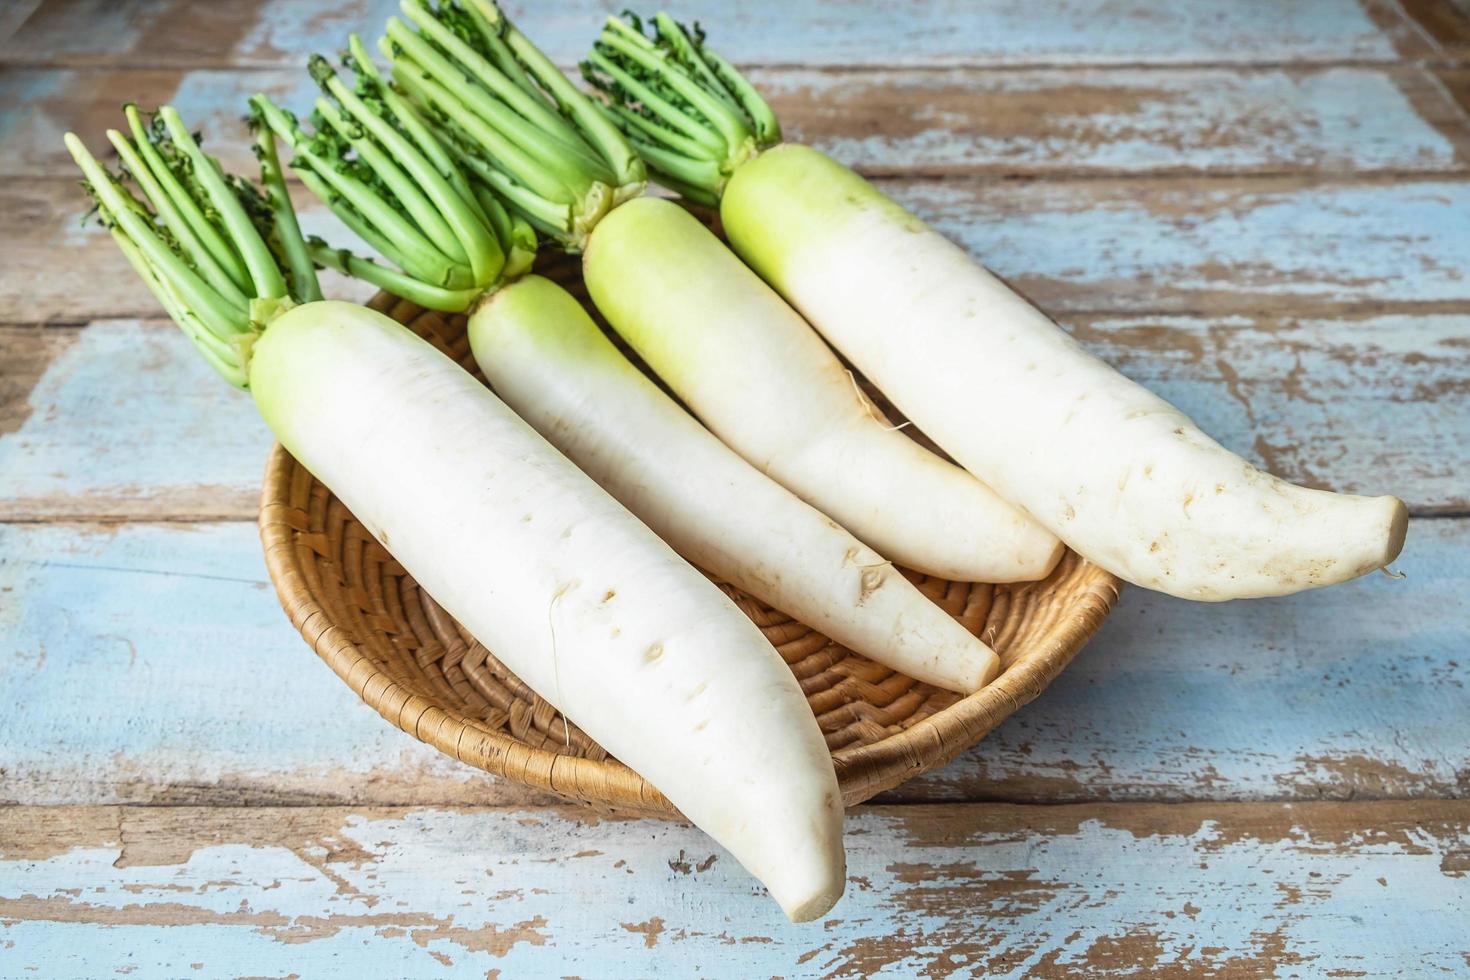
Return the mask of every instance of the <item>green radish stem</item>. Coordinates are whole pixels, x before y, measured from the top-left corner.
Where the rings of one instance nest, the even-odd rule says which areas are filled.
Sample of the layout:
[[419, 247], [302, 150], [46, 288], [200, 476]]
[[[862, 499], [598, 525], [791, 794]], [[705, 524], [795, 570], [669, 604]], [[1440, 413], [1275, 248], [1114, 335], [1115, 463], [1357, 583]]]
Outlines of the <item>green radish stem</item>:
[[141, 201], [98, 161], [74, 134], [66, 134], [64, 144], [81, 170], [102, 220], [135, 270], [212, 367], [234, 386], [248, 388], [252, 347], [267, 323], [296, 303], [320, 298], [315, 276], [276, 166], [273, 141], [258, 142], [267, 188], [265, 196], [248, 183], [226, 175], [215, 160], [204, 153], [172, 107], [162, 107], [150, 126], [133, 105], [125, 108], [130, 134], [110, 130], [108, 135], [143, 196]]
[[568, 248], [580, 249], [592, 227], [611, 206], [641, 192], [645, 179], [644, 163], [611, 121], [560, 73], [513, 25], [491, 0], [445, 0], [431, 7], [420, 0], [402, 0], [403, 18], [390, 18], [379, 49], [391, 61], [394, 83], [435, 122], [463, 168], [494, 189], [513, 211]]
[[276, 133], [293, 149], [291, 164], [304, 182], [346, 225], [395, 268], [386, 268], [319, 242], [312, 245], [313, 260], [338, 268], [356, 268], [364, 278], [404, 295], [411, 281], [421, 287], [413, 298], [429, 300], [433, 308], [463, 310], [463, 297], [485, 292], [508, 275], [518, 275], [528, 266], [535, 236], [524, 219], [509, 214], [473, 173], [460, 166], [455, 149], [445, 144], [430, 121], [373, 64], [360, 40], [352, 35], [344, 62], [356, 78], [350, 85], [322, 58], [312, 58], [310, 69], [324, 94], [316, 103], [314, 133], [303, 128], [295, 117], [261, 94], [252, 99], [252, 119]]
[[645, 35], [644, 21], [628, 12], [626, 21], [611, 17], [581, 68], [585, 78], [605, 98], [610, 116], [644, 157], [657, 179], [689, 198], [715, 206], [729, 178], [746, 162], [782, 139], [778, 120], [764, 99], [738, 72], [706, 46], [702, 31], [685, 28], [664, 12], [653, 18], [651, 36]]

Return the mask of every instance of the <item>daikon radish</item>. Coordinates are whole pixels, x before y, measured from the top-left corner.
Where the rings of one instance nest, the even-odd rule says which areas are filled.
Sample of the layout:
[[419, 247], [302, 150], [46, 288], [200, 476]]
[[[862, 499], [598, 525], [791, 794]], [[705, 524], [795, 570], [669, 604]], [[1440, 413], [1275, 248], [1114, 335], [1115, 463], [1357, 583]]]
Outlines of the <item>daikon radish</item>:
[[546, 279], [533, 275], [493, 293], [470, 319], [470, 338], [475, 357], [498, 394], [551, 442], [689, 560], [792, 615], [840, 643], [927, 683], [967, 693], [985, 685], [1000, 668], [996, 655], [925, 596], [886, 561], [832, 521], [750, 466], [694, 420], [619, 352], [569, 293]]
[[789, 916], [800, 921], [827, 912], [843, 891], [842, 800], [825, 740], [793, 675], [758, 629], [722, 592], [453, 361], [394, 320], [357, 305], [321, 300], [307, 249], [291, 211], [269, 131], [259, 133], [269, 192], [265, 198], [202, 153], [175, 112], [165, 107], [154, 130], [130, 109], [131, 136], [109, 133], [148, 203], [136, 198], [70, 134], [65, 138], [117, 243], [169, 313], [222, 376], [248, 391], [279, 441], [336, 495], [434, 598], [532, 688], [617, 757], [639, 772], [764, 883]]
[[[474, 279], [468, 264], [455, 265], [451, 242], [432, 228], [457, 228], [459, 244], [495, 238], [486, 222], [501, 208], [495, 190], [453, 162], [444, 142], [417, 123], [417, 109], [397, 103], [355, 38], [348, 41], [356, 82], [349, 85], [318, 59], [312, 73], [324, 91], [316, 112], [325, 125], [310, 134], [263, 96], [254, 101], [261, 119], [299, 150], [303, 178], [321, 177], [322, 161], [351, 161], [329, 179], [339, 192], [325, 196], [327, 204], [398, 269], [318, 245], [312, 254], [434, 309], [470, 310], [470, 338], [483, 371], [519, 412], [692, 561], [876, 661], [940, 686], [969, 693], [988, 681], [999, 665], [994, 652], [950, 619], [878, 555], [730, 451], [639, 372], [600, 334], [580, 306], [560, 288], [541, 278], [507, 285], [505, 270], [481, 278], [481, 289], [441, 287], [442, 268], [461, 279]], [[839, 385], [831, 394], [858, 436], [891, 453], [868, 464], [876, 477], [893, 483], [888, 471], [932, 465], [941, 473], [934, 485], [956, 488], [952, 507], [932, 494], [923, 503], [963, 525], [971, 507], [995, 502], [977, 481], [883, 426], [819, 339], [717, 242], [726, 266], [772, 301], [796, 327], [797, 340], [818, 353], [818, 368], [831, 370]], [[1035, 564], [1005, 563], [989, 550], [995, 538], [969, 526], [935, 539], [935, 551], [956, 539], [966, 562], [990, 561], [991, 578], [1037, 577], [1046, 571], [1060, 544], [1027, 521], [1019, 529], [1041, 539]], [[999, 506], [994, 524], [1017, 517], [1013, 509]], [[409, 181], [407, 173], [433, 171], [424, 181]]]
[[850, 170], [810, 147], [780, 143], [776, 116], [750, 84], [697, 37], [661, 13], [649, 39], [639, 25], [610, 20], [586, 68], [612, 104], [610, 110], [661, 181], [700, 201], [717, 202], [732, 248], [950, 456], [1085, 556], [1130, 582], [1186, 598], [1209, 600], [1275, 595], [1336, 583], [1388, 565], [1401, 551], [1407, 527], [1407, 510], [1398, 498], [1353, 496], [1297, 487], [1259, 470], [1206, 436], [1183, 413], [1105, 365], [948, 240]]

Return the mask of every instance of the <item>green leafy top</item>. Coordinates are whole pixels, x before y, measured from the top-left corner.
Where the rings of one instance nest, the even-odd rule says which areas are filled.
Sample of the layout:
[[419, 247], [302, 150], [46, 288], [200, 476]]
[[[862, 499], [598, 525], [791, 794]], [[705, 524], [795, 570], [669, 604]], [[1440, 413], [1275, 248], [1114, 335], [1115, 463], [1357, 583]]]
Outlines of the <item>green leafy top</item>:
[[390, 18], [379, 48], [391, 61], [394, 85], [427, 113], [466, 172], [487, 183], [513, 211], [570, 248], [580, 248], [593, 225], [616, 203], [641, 193], [646, 181], [644, 164], [617, 127], [510, 22], [492, 0], [402, 0], [403, 19]]
[[624, 20], [610, 18], [581, 69], [585, 79], [604, 96], [606, 109], [661, 183], [691, 199], [716, 205], [728, 179], [740, 165], [762, 150], [781, 141], [780, 125], [770, 107], [750, 83], [707, 45], [698, 24], [689, 30], [662, 11], [654, 17], [647, 33], [642, 19], [625, 11]]
[[314, 238], [309, 247], [316, 262], [344, 271], [434, 310], [461, 311], [497, 283], [528, 268], [536, 247], [533, 228], [509, 213], [488, 185], [466, 172], [423, 116], [376, 68], [357, 37], [352, 36], [342, 64], [354, 75], [350, 84], [323, 57], [312, 57], [309, 70], [322, 90], [306, 127], [262, 94], [251, 99], [254, 124], [277, 134], [292, 147], [291, 165], [307, 187], [392, 267], [359, 257]]
[[216, 160], [204, 153], [173, 107], [164, 106], [149, 120], [131, 103], [123, 108], [129, 132], [106, 132], [141, 198], [98, 161], [74, 134], [65, 134], [65, 145], [82, 171], [97, 215], [156, 298], [214, 368], [234, 386], [248, 387], [250, 346], [269, 321], [293, 305], [321, 299], [316, 276], [276, 162], [274, 139], [265, 133], [255, 144], [262, 166], [263, 192], [247, 181], [224, 172]]

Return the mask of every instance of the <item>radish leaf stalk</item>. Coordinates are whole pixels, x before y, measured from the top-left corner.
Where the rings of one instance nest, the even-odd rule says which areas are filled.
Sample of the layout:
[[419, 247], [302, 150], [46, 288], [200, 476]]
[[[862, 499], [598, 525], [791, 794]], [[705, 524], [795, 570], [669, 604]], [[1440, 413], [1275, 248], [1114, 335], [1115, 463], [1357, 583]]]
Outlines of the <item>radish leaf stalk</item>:
[[435, 119], [463, 167], [490, 186], [508, 205], [543, 233], [578, 249], [597, 220], [617, 203], [643, 191], [645, 166], [614, 125], [535, 48], [490, 0], [444, 0], [432, 6], [422, 0], [402, 0], [402, 18], [390, 18], [380, 44], [397, 86]]

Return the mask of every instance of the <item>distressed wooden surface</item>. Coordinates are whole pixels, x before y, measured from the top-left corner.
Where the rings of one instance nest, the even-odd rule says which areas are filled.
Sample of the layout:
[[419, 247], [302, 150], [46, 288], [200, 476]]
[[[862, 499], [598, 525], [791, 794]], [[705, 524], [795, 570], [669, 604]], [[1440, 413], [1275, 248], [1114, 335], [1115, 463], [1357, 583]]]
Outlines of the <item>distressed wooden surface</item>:
[[[808, 142], [872, 175], [941, 175], [960, 173], [1023, 175], [1071, 174], [1464, 172], [1470, 157], [1462, 109], [1436, 73], [1416, 66], [1348, 66], [1312, 68], [1112, 68], [838, 72], [791, 68], [754, 71], [751, 79], [770, 99], [789, 137]], [[49, 176], [72, 166], [60, 138], [68, 129], [103, 149], [105, 130], [121, 125], [118, 92], [146, 107], [172, 103], [232, 170], [255, 170], [241, 118], [249, 97], [263, 91], [284, 105], [305, 109], [320, 94], [303, 67], [245, 72], [234, 70], [15, 70], [0, 79], [0, 176]]]
[[[1396, 492], [1406, 499], [1415, 514], [1462, 513], [1470, 508], [1470, 440], [1461, 437], [1470, 430], [1470, 315], [1395, 315], [1326, 319], [1158, 316], [1066, 318], [1067, 328], [1105, 359], [1183, 408], [1227, 446], [1284, 477], [1316, 486], [1365, 493]], [[0, 412], [0, 471], [6, 474], [7, 493], [0, 496], [0, 520], [250, 518], [256, 514], [263, 455], [271, 441], [249, 398], [219, 384], [171, 322], [152, 320], [95, 322], [82, 329], [0, 328], [0, 355], [15, 365]]]
[[[720, 50], [742, 64], [934, 66], [988, 64], [1386, 61], [1454, 52], [1462, 17], [1408, 11], [1384, 0], [1301, 0], [1285, 5], [1267, 0], [1204, 0], [1161, 4], [1143, 0], [1112, 0], [1101, 6], [1054, 0], [1004, 0], [983, 4], [954, 0], [909, 5], [873, 0], [853, 0], [838, 7], [773, 0], [692, 0], [677, 7], [683, 15], [716, 25]], [[18, 64], [151, 67], [163, 61], [190, 67], [291, 65], [314, 52], [335, 51], [349, 30], [375, 38], [385, 17], [397, 12], [397, 0], [350, 0], [326, 6], [306, 0], [265, 0], [256, 3], [212, 4], [201, 13], [182, 0], [143, 5], [116, 4], [107, 0], [67, 0], [47, 4], [0, 47], [0, 59]], [[567, 66], [582, 57], [596, 34], [598, 16], [623, 10], [620, 0], [522, 0], [505, 6], [550, 57]], [[1428, 17], [1437, 17], [1438, 36], [1421, 25]]]
[[[253, 524], [0, 524], [0, 595], [25, 597], [0, 609], [0, 742], [6, 753], [2, 798], [21, 803], [124, 802], [503, 802], [535, 798], [441, 757], [382, 721], [306, 650], [278, 607], [264, 570]], [[1131, 589], [1098, 636], [1044, 695], [951, 765], [892, 792], [887, 800], [1285, 799], [1459, 796], [1470, 783], [1470, 706], [1463, 677], [1465, 623], [1451, 613], [1470, 591], [1470, 520], [1415, 521], [1400, 567], [1407, 579], [1372, 576], [1341, 587], [1279, 600], [1201, 606]]]
[[[82, 203], [57, 137], [71, 127], [99, 146], [122, 98], [174, 102], [241, 166], [236, 116], [245, 95], [264, 89], [299, 107], [311, 93], [299, 65], [355, 29], [374, 37], [396, 0], [213, 4], [27, 0], [0, 6], [0, 710], [0, 976], [358, 975], [1061, 976], [1424, 976], [1470, 971], [1465, 874], [1470, 868], [1470, 700], [1462, 679], [1470, 645], [1470, 274], [1470, 19], [1465, 4], [1422, 0], [1153, 0], [796, 4], [759, 0], [683, 4], [770, 93], [790, 132], [860, 167], [1027, 293], [1095, 351], [1187, 410], [1232, 448], [1292, 479], [1337, 489], [1401, 493], [1416, 513], [1398, 581], [1381, 576], [1289, 599], [1203, 607], [1130, 589], [1097, 639], [1044, 694], [962, 758], [851, 817], [849, 893], [828, 922], [790, 927], [735, 864], [690, 828], [595, 818], [453, 764], [380, 720], [302, 646], [267, 586], [252, 518], [267, 435], [248, 402], [200, 366], [96, 229], [76, 222]], [[509, 7], [561, 64], [576, 60], [614, 0], [540, 0]], [[338, 238], [330, 216], [308, 203], [306, 230]], [[329, 292], [366, 295], [332, 277]]]
[[257, 973], [349, 976], [558, 976], [1082, 977], [1461, 976], [1470, 957], [1465, 918], [1470, 906], [1470, 803], [1420, 801], [1390, 804], [985, 806], [865, 808], [848, 818], [848, 894], [822, 922], [800, 927], [772, 920], [767, 899], [728, 856], [689, 828], [641, 821], [598, 820], [549, 810], [68, 808], [0, 810], [0, 963], [54, 978], [108, 976], [120, 963], [149, 976], [235, 977], [244, 963]]
[[[1464, 263], [1470, 252], [1470, 182], [1457, 178], [1394, 178], [1323, 182], [1315, 178], [1058, 179], [1032, 182], [959, 178], [944, 181], [884, 179], [877, 183], [1008, 279], [1048, 313], [1153, 313], [1325, 315], [1345, 312], [1470, 312], [1470, 279]], [[142, 284], [121, 276], [98, 277], [94, 271], [115, 262], [115, 246], [102, 228], [80, 224], [80, 194], [72, 179], [21, 178], [0, 182], [0, 232], [8, 237], [8, 261], [0, 271], [0, 323], [79, 322], [105, 317], [156, 316], [156, 305]], [[303, 227], [334, 240], [345, 238], [333, 217], [301, 190]]]

